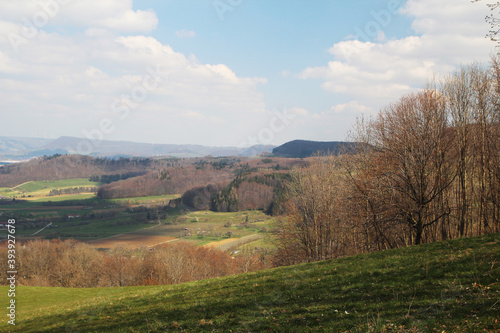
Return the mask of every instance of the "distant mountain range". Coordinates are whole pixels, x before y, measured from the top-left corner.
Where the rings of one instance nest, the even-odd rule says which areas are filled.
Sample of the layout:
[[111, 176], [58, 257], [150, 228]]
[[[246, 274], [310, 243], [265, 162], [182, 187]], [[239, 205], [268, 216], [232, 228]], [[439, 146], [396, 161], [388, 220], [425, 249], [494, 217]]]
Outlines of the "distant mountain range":
[[269, 145], [256, 145], [248, 148], [226, 147], [214, 147], [198, 145], [151, 144], [120, 141], [94, 141], [73, 137], [65, 137], [67, 136], [56, 139], [26, 138], [14, 137], [0, 137], [0, 163], [8, 163], [26, 160], [46, 155], [48, 156], [56, 154], [87, 154], [94, 157], [149, 157], [160, 156], [183, 157], [201, 157], [209, 155], [216, 156], [257, 156], [263, 153], [270, 153], [274, 147]]
[[5, 164], [27, 160], [37, 157], [59, 154], [78, 154], [89, 155], [93, 157], [107, 157], [111, 158], [126, 157], [148, 157], [163, 156], [178, 157], [229, 156], [258, 156], [267, 153], [280, 157], [286, 157], [303, 158], [312, 156], [316, 154], [332, 154], [337, 155], [345, 150], [353, 147], [353, 143], [343, 142], [324, 142], [301, 140], [290, 141], [278, 147], [267, 145], [257, 145], [245, 148], [229, 147], [215, 147], [199, 145], [153, 144], [119, 141], [95, 141], [65, 136], [57, 139], [25, 138], [17, 137], [0, 137], [0, 164]]

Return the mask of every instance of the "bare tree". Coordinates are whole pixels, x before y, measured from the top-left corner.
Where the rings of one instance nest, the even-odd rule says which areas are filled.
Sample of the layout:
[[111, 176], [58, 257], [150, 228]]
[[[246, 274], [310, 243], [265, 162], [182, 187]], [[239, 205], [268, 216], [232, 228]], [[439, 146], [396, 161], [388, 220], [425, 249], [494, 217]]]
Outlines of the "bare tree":
[[[498, 1], [489, 1], [489, 2], [485, 4], [489, 7], [492, 13], [491, 14], [486, 16], [485, 20], [490, 26], [490, 30], [487, 35], [492, 41], [499, 42], [498, 36], [500, 32], [500, 19], [495, 15], [498, 14], [498, 10], [500, 9], [500, 2]], [[481, 0], [472, 0], [472, 2], [479, 2], [483, 0]]]
[[498, 184], [495, 177], [498, 167], [498, 115], [499, 111], [498, 88], [496, 82], [495, 58], [490, 68], [476, 64], [462, 67], [450, 75], [442, 82], [441, 87], [447, 101], [447, 105], [457, 139], [455, 143], [455, 148], [457, 152], [457, 181], [455, 185], [455, 193], [450, 193], [450, 197], [454, 198], [457, 215], [459, 236], [478, 234], [492, 231], [492, 227], [499, 222], [496, 205], [498, 194]]
[[343, 179], [334, 157], [330, 157], [315, 158], [310, 167], [294, 170], [288, 189], [290, 199], [288, 203], [288, 214], [281, 221], [278, 227], [280, 253], [283, 257], [281, 261], [293, 263], [300, 261], [314, 261], [327, 259], [343, 254], [348, 247], [343, 245], [350, 244], [345, 222], [342, 215], [344, 192]]
[[411, 94], [400, 99], [400, 101], [385, 108], [371, 124], [373, 131], [373, 146], [382, 153], [381, 157], [386, 169], [382, 175], [386, 188], [393, 191], [394, 195], [391, 200], [396, 209], [394, 219], [398, 220], [409, 225], [414, 233], [413, 241], [416, 245], [421, 243], [424, 230], [444, 217], [449, 211], [441, 212], [437, 214], [431, 210], [431, 205], [450, 185], [454, 177], [449, 162], [450, 147], [453, 140], [453, 132], [449, 129], [444, 97], [435, 90], [427, 90], [417, 94]]

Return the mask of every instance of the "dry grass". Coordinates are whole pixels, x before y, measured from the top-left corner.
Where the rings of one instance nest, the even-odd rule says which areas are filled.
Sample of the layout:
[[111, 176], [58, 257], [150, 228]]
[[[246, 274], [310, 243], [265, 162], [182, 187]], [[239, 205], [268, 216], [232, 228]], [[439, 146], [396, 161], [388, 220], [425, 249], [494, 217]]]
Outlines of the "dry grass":
[[174, 237], [155, 235], [139, 235], [132, 233], [128, 233], [114, 236], [103, 239], [92, 241], [87, 242], [88, 244], [93, 246], [97, 248], [108, 248], [110, 249], [120, 247], [132, 248], [149, 247], [155, 246], [164, 243], [171, 241], [178, 240]]

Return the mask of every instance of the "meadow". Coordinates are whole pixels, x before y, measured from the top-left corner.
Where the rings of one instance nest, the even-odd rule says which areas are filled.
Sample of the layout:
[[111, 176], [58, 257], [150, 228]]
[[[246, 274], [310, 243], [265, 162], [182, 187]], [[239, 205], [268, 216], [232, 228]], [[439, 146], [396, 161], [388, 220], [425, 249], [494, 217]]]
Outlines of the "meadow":
[[[54, 198], [50, 198], [49, 194], [53, 190], [60, 190], [83, 187], [84, 188], [94, 188], [103, 184], [96, 182], [92, 182], [87, 179], [80, 179], [59, 180], [47, 181], [32, 181], [21, 184], [11, 188], [5, 188], [7, 187], [0, 188], [0, 195], [8, 199], [17, 198], [21, 198], [27, 200], [37, 200], [40, 202], [49, 201], [49, 197], [53, 202]], [[66, 196], [62, 196], [64, 200], [71, 200]]]
[[[100, 183], [92, 182], [87, 179], [71, 179], [54, 181], [34, 181], [21, 184], [12, 188], [1, 188], [0, 193], [6, 199], [0, 207], [0, 214], [19, 219], [17, 233], [18, 237], [41, 238], [75, 239], [87, 242], [99, 248], [107, 249], [119, 246], [131, 247], [152, 246], [176, 239], [181, 239], [199, 246], [221, 243], [223, 249], [232, 249], [260, 239], [272, 228], [273, 219], [260, 211], [249, 211], [230, 213], [220, 213], [208, 211], [191, 211], [187, 209], [170, 209], [164, 215], [155, 217], [156, 211], [173, 200], [180, 198], [180, 195], [172, 195], [137, 197], [117, 199], [100, 199], [93, 193], [68, 194], [64, 195], [49, 195], [51, 191], [78, 188], [87, 188], [98, 187]], [[49, 223], [53, 223], [44, 229]]]
[[[293, 266], [279, 268], [246, 274], [171, 286], [81, 289], [18, 287], [16, 295], [17, 312], [16, 327], [8, 326], [5, 318], [0, 324], [2, 332], [249, 332], [262, 331], [285, 332], [497, 332], [500, 328], [498, 315], [500, 308], [500, 233], [484, 236], [459, 239]], [[0, 293], [7, 293], [7, 287], [0, 287]], [[8, 306], [4, 297], [1, 308]]]

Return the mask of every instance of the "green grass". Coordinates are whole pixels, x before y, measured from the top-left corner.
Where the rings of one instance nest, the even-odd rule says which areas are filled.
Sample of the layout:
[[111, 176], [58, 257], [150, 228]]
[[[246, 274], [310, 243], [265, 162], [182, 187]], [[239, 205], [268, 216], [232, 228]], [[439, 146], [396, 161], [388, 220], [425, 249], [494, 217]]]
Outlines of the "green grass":
[[[263, 331], [286, 332], [498, 332], [500, 307], [500, 234], [442, 242], [327, 261], [287, 267], [230, 277], [172, 286], [118, 288], [74, 289], [19, 287], [17, 293], [17, 319], [15, 327], [8, 326], [5, 317], [0, 324], [0, 330], [16, 332], [255, 332]], [[1, 302], [0, 308], [6, 310], [7, 302], [7, 287], [0, 287]]]
[[[79, 215], [82, 217], [53, 222], [52, 228], [47, 228], [37, 234], [39, 236], [45, 236], [65, 239], [70, 238], [81, 240], [91, 240], [109, 237], [114, 235], [136, 231], [153, 226], [155, 221], [149, 223], [144, 220], [146, 213], [142, 212], [134, 213], [128, 213], [123, 210], [116, 211], [114, 216], [107, 216], [99, 217], [100, 213], [95, 213], [95, 218], [84, 218], [85, 214], [89, 214], [93, 210], [77, 209], [64, 209], [64, 207], [55, 207], [53, 212], [52, 210], [41, 211], [46, 217], [49, 213], [65, 215]], [[19, 236], [29, 236], [42, 228], [38, 225], [37, 227], [28, 229], [19, 228], [16, 233]], [[138, 218], [142, 218], [143, 222], [137, 222]], [[36, 210], [31, 210], [30, 213], [36, 213]]]
[[[27, 182], [11, 188], [0, 188], [0, 195], [4, 197], [11, 198], [17, 197], [18, 198], [39, 198], [48, 197], [52, 190], [58, 190], [83, 187], [87, 188], [99, 186], [103, 184], [96, 182], [92, 182], [87, 179], [71, 179], [67, 180], [41, 181], [35, 181]], [[60, 198], [53, 197], [46, 200], [41, 199], [45, 201], [52, 200], [69, 200], [67, 195]]]
[[[141, 230], [155, 225], [151, 223], [134, 223], [135, 216], [125, 218], [119, 217], [84, 221], [77, 219], [55, 224], [58, 228], [48, 228], [37, 234], [40, 236], [49, 236], [53, 234], [56, 238], [67, 239], [69, 238], [81, 240], [94, 240], [108, 237], [120, 234]], [[30, 231], [23, 234], [25, 235], [29, 235], [33, 233]]]
[[241, 250], [246, 251], [246, 252], [250, 251], [250, 252], [257, 248], [258, 249], [271, 251], [276, 249], [276, 246], [272, 238], [268, 237], [263, 238], [246, 244], [242, 246], [241, 245]]
[[33, 181], [17, 187], [15, 188], [17, 191], [29, 193], [30, 192], [37, 192], [43, 190], [61, 189], [79, 187], [94, 187], [102, 184], [97, 182], [92, 182], [87, 179], [70, 179], [68, 180], [41, 181]]
[[73, 201], [77, 201], [89, 199], [97, 198], [96, 195], [92, 194], [75, 194], [73, 195], [54, 196], [50, 196], [37, 199], [31, 201], [38, 203], [47, 202], [54, 202]]
[[139, 205], [158, 204], [167, 203], [171, 200], [176, 199], [181, 197], [181, 195], [179, 194], [176, 194], [172, 195], [151, 196], [143, 197], [135, 197], [116, 199], [111, 199], [108, 201], [114, 202], [118, 204], [130, 204]]
[[[184, 239], [199, 246], [207, 244], [214, 241], [219, 241], [227, 238], [226, 233], [231, 230], [233, 238], [240, 238], [262, 232], [262, 228], [266, 226], [269, 231], [273, 218], [266, 215], [261, 211], [256, 210], [236, 212], [221, 212], [203, 211], [185, 212], [181, 210], [175, 210], [169, 213], [169, 217], [163, 221], [163, 225], [146, 230], [140, 234], [146, 234], [176, 237], [181, 237], [185, 233], [184, 229], [188, 229], [192, 236], [183, 238]], [[249, 221], [246, 227], [241, 226], [245, 223], [247, 216]]]

